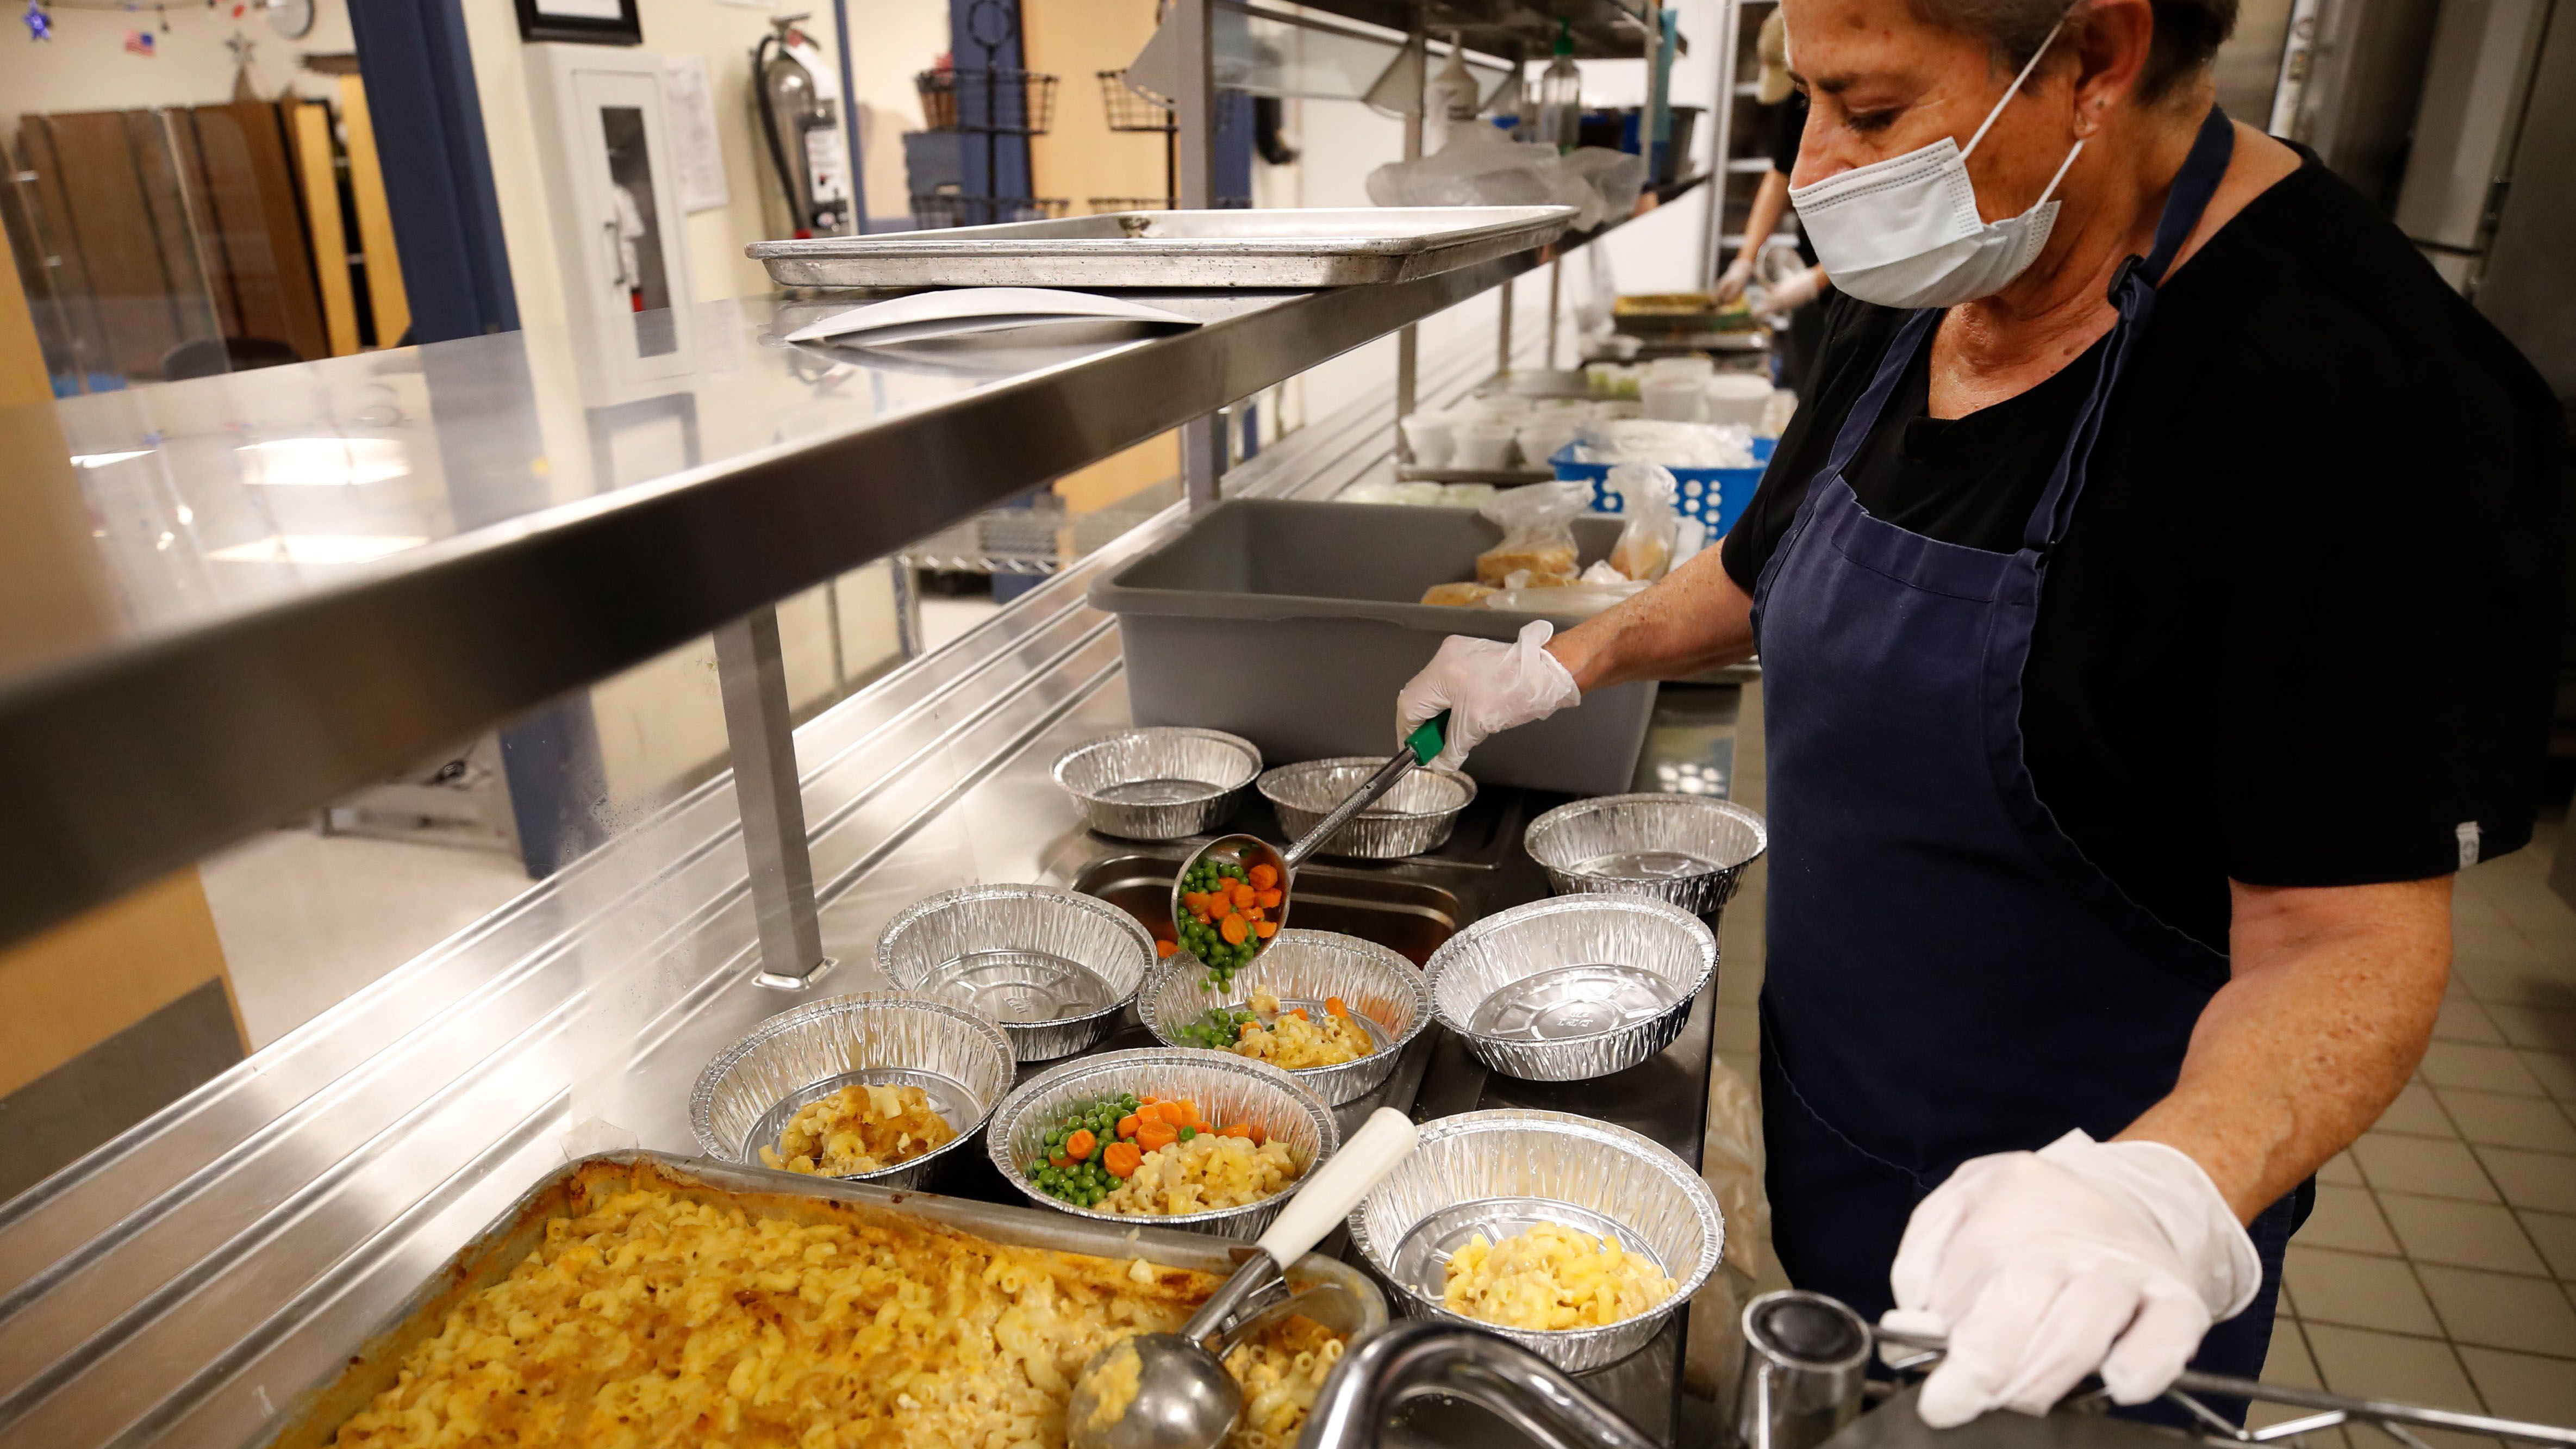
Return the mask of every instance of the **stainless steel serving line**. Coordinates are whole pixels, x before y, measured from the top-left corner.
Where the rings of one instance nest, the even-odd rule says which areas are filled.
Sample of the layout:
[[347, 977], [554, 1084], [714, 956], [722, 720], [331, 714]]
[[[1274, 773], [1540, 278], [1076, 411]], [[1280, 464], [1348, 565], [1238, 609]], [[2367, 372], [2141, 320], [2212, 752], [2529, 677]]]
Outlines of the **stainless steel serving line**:
[[[567, 1155], [621, 1145], [689, 1153], [688, 1088], [708, 1059], [755, 1023], [800, 999], [752, 985], [757, 950], [733, 782], [722, 776], [0, 1209], [0, 1447], [252, 1443], [299, 1391], [325, 1379], [446, 1257]], [[1179, 532], [1177, 505], [940, 651], [914, 661], [796, 731], [825, 950], [847, 962], [820, 995], [880, 985], [865, 963], [880, 925], [920, 896], [974, 881], [1038, 880], [1101, 890], [1162, 867], [1155, 851], [1089, 836], [1046, 772], [1059, 751], [1128, 722], [1114, 621], [1083, 602], [1091, 580]], [[1517, 845], [1520, 822], [1550, 801], [1495, 791], [1436, 857], [1380, 869], [1320, 867], [1301, 925], [1359, 924], [1418, 956], [1467, 919], [1546, 889]], [[1681, 1042], [1618, 1081], [1558, 1087], [1492, 1080], [1452, 1044], [1425, 1038], [1385, 1093], [1431, 1116], [1482, 1105], [1566, 1106], [1631, 1126], [1697, 1161], [1709, 1055], [1705, 998]], [[1228, 492], [1321, 498], [1390, 468], [1391, 402], [1380, 398], [1298, 431], [1228, 477]], [[1674, 1423], [1681, 1327], [1591, 1384], [1659, 1434]], [[1426, 371], [1426, 395], [1459, 396], [1491, 366], [1484, 343], [1469, 343]], [[367, 609], [338, 616], [347, 598], [290, 595], [281, 607], [356, 645]], [[1221, 304], [1316, 319], [1331, 298]], [[646, 488], [645, 513], [723, 479]], [[434, 563], [402, 587], [460, 587]], [[779, 449], [780, 473], [801, 476], [814, 466]], [[438, 554], [469, 574], [478, 546]], [[604, 510], [589, 507], [562, 521], [574, 533]], [[954, 419], [979, 393], [931, 409]]]
[[1177, 335], [1005, 350], [980, 363], [806, 349], [785, 335], [852, 299], [720, 301], [668, 319], [653, 342], [625, 319], [485, 337], [67, 400], [59, 414], [78, 461], [101, 574], [119, 609], [114, 637], [43, 672], [0, 680], [0, 939], [14, 941], [265, 827], [395, 773], [479, 730], [930, 535], [978, 510], [1228, 404], [1503, 283], [1547, 258], [1534, 250], [1411, 281], [1307, 291], [1220, 290], [1132, 295], [1205, 322]]

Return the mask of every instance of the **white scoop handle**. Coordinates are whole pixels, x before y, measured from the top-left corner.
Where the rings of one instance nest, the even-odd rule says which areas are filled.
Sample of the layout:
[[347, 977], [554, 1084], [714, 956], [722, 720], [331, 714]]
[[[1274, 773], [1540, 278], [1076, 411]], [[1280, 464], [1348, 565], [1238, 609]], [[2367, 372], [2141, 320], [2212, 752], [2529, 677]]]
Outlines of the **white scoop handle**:
[[1330, 1233], [1417, 1146], [1418, 1128], [1403, 1112], [1381, 1106], [1356, 1133], [1305, 1182], [1256, 1245], [1284, 1270]]

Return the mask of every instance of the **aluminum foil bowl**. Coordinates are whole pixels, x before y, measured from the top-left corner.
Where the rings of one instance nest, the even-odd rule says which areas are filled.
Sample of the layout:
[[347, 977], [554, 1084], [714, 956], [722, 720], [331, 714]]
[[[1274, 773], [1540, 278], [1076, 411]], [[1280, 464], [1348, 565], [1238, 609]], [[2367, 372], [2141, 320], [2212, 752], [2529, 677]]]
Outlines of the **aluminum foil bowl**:
[[1092, 1045], [1110, 1031], [1156, 961], [1152, 937], [1132, 916], [1094, 897], [1033, 885], [1003, 884], [966, 887], [928, 898], [902, 911], [886, 926], [876, 946], [878, 968], [903, 989], [969, 1007], [999, 1021], [1021, 1062], [1064, 1056]]
[[1104, 834], [1139, 840], [1169, 840], [1207, 832], [1229, 818], [1262, 768], [1260, 752], [1248, 739], [1208, 729], [1155, 727], [1130, 729], [1079, 745], [1059, 757], [1053, 768], [1054, 781], [1078, 802], [1087, 827]]
[[[1476, 796], [1476, 785], [1468, 776], [1452, 770], [1426, 767], [1409, 772], [1374, 804], [1348, 822], [1320, 847], [1320, 853], [1356, 858], [1393, 859], [1422, 854], [1447, 842], [1459, 815]], [[1336, 757], [1283, 766], [1264, 772], [1256, 782], [1262, 795], [1272, 803], [1290, 840], [1302, 838], [1387, 763], [1382, 757]]]
[[866, 993], [823, 999], [771, 1017], [717, 1056], [701, 1075], [689, 1099], [692, 1131], [704, 1153], [725, 1161], [760, 1167], [759, 1148], [776, 1143], [795, 1112], [852, 1084], [917, 1086], [958, 1135], [929, 1152], [887, 1169], [843, 1178], [898, 1189], [918, 1187], [937, 1160], [974, 1138], [1009, 1091], [1017, 1067], [1011, 1044], [998, 1026], [977, 1013], [946, 1003], [890, 993]]
[[1449, 1116], [1422, 1125], [1417, 1150], [1369, 1195], [1348, 1220], [1351, 1237], [1375, 1272], [1396, 1287], [1398, 1309], [1409, 1316], [1468, 1321], [1442, 1307], [1445, 1263], [1479, 1232], [1493, 1242], [1546, 1221], [1611, 1238], [1652, 1258], [1676, 1283], [1675, 1292], [1653, 1311], [1605, 1327], [1534, 1331], [1479, 1323], [1527, 1347], [1570, 1373], [1607, 1367], [1643, 1348], [1704, 1284], [1723, 1254], [1724, 1222], [1715, 1195], [1696, 1171], [1669, 1150], [1634, 1132], [1588, 1118], [1537, 1110], [1489, 1110]]
[[1167, 959], [1138, 995], [1138, 1010], [1146, 1025], [1166, 1046], [1179, 1046], [1178, 1032], [1213, 1008], [1246, 1006], [1257, 988], [1272, 991], [1286, 1007], [1303, 1006], [1320, 1015], [1328, 998], [1339, 996], [1371, 1036], [1377, 1048], [1371, 1055], [1337, 1066], [1288, 1069], [1290, 1076], [1329, 1105], [1340, 1106], [1374, 1091], [1390, 1075], [1402, 1051], [1433, 1019], [1427, 980], [1406, 958], [1380, 945], [1342, 934], [1283, 928], [1222, 992], [1208, 987], [1206, 966], [1185, 952]]
[[1512, 1077], [1556, 1081], [1587, 1079], [1637, 1066], [1670, 1045], [1681, 1031], [1694, 1000], [1714, 977], [1718, 955], [1715, 937], [1697, 915], [1642, 895], [1582, 894], [1534, 902], [1479, 920], [1438, 948], [1425, 967], [1436, 1015], [1485, 1064]]
[[1766, 850], [1767, 832], [1760, 814], [1731, 802], [1683, 794], [1647, 793], [1581, 799], [1542, 814], [1526, 828], [1523, 847], [1544, 869], [1556, 893], [1605, 892], [1647, 894], [1703, 916], [1719, 911], [1734, 896], [1743, 871]]
[[1055, 1067], [1035, 1077], [1005, 1099], [987, 1129], [987, 1150], [998, 1171], [1033, 1203], [1079, 1217], [1118, 1225], [1186, 1228], [1244, 1240], [1256, 1239], [1294, 1195], [1294, 1187], [1250, 1204], [1192, 1214], [1134, 1217], [1078, 1207], [1041, 1191], [1026, 1177], [1025, 1164], [1041, 1155], [1048, 1124], [1075, 1107], [1115, 1093], [1190, 1098], [1211, 1121], [1258, 1123], [1275, 1139], [1286, 1141], [1303, 1178], [1338, 1147], [1338, 1130], [1330, 1108], [1284, 1072], [1267, 1064], [1213, 1051], [1151, 1048], [1104, 1053]]

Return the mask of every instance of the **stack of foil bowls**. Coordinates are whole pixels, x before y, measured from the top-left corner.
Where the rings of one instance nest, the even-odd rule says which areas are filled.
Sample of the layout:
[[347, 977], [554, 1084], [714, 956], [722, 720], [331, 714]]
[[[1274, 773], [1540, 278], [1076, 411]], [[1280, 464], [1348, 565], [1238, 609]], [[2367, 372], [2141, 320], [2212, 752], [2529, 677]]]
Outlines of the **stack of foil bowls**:
[[1436, 1016], [1491, 1068], [1524, 1079], [1560, 1081], [1597, 1077], [1638, 1065], [1664, 1049], [1679, 1035], [1695, 999], [1714, 977], [1718, 956], [1715, 936], [1694, 914], [1659, 900], [1637, 895], [1584, 894], [1533, 902], [1479, 920], [1441, 946], [1426, 965]]
[[[1149, 1048], [1105, 1053], [1058, 1066], [1035, 1077], [1004, 1100], [987, 1130], [988, 1153], [997, 1170], [1033, 1203], [1092, 1220], [1130, 1226], [1178, 1227], [1247, 1240], [1258, 1238], [1303, 1182], [1340, 1144], [1332, 1109], [1281, 1070], [1259, 1062], [1211, 1051]], [[1026, 1164], [1045, 1155], [1044, 1139], [1051, 1123], [1078, 1108], [1119, 1093], [1194, 1101], [1209, 1122], [1259, 1124], [1271, 1140], [1284, 1141], [1299, 1171], [1299, 1179], [1280, 1192], [1248, 1204], [1183, 1215], [1123, 1215], [1078, 1206], [1042, 1191], [1027, 1177]]]
[[1653, 1310], [1613, 1324], [1573, 1329], [1523, 1329], [1482, 1323], [1572, 1373], [1603, 1369], [1643, 1348], [1704, 1284], [1723, 1254], [1724, 1226], [1717, 1199], [1699, 1174], [1668, 1149], [1626, 1129], [1571, 1114], [1531, 1110], [1490, 1110], [1445, 1117], [1422, 1125], [1418, 1147], [1349, 1217], [1350, 1235], [1376, 1273], [1396, 1286], [1399, 1309], [1410, 1316], [1464, 1319], [1442, 1306], [1446, 1263], [1479, 1233], [1494, 1243], [1544, 1222], [1574, 1228], [1646, 1254], [1675, 1282], [1675, 1291]]
[[1524, 848], [1544, 869], [1556, 893], [1602, 892], [1648, 894], [1699, 915], [1716, 914], [1734, 895], [1744, 870], [1765, 851], [1768, 836], [1760, 814], [1731, 802], [1683, 794], [1644, 793], [1582, 799], [1551, 810], [1531, 822], [1524, 835]]
[[975, 1137], [1007, 1094], [1017, 1069], [1011, 1045], [997, 1024], [959, 1006], [886, 992], [828, 998], [773, 1016], [715, 1058], [700, 1077], [689, 1101], [693, 1134], [704, 1153], [725, 1161], [760, 1167], [760, 1147], [775, 1145], [789, 1122], [800, 1109], [853, 1085], [918, 1086], [957, 1135], [930, 1152], [882, 1170], [847, 1178], [896, 1189], [918, 1187], [938, 1160]]
[[1082, 1050], [1108, 1034], [1156, 961], [1153, 938], [1132, 916], [1094, 897], [1035, 885], [999, 884], [965, 887], [928, 898], [902, 911], [885, 927], [876, 947], [876, 965], [902, 988], [966, 1006], [999, 1021], [1021, 1061], [1045, 1060]]
[[1377, 1049], [1369, 1055], [1340, 1065], [1289, 1069], [1290, 1076], [1331, 1106], [1347, 1104], [1377, 1089], [1391, 1073], [1402, 1051], [1433, 1019], [1427, 980], [1405, 957], [1374, 943], [1335, 933], [1285, 928], [1221, 992], [1210, 984], [1206, 966], [1184, 952], [1167, 960], [1138, 995], [1139, 1013], [1157, 1038], [1168, 1046], [1181, 1046], [1178, 1032], [1214, 1008], [1247, 1006], [1255, 990], [1268, 990], [1287, 1007], [1306, 1006], [1311, 1016], [1321, 1016], [1328, 998], [1339, 997], [1372, 1037]]
[[[1475, 799], [1476, 785], [1468, 776], [1453, 770], [1427, 767], [1410, 771], [1376, 802], [1349, 821], [1319, 847], [1320, 853], [1354, 858], [1395, 859], [1426, 853], [1447, 841], [1461, 812]], [[1337, 757], [1283, 766], [1264, 772], [1257, 781], [1258, 791], [1274, 805], [1287, 839], [1301, 839], [1387, 763], [1382, 757]]]
[[1129, 729], [1074, 747], [1056, 760], [1052, 777], [1079, 805], [1086, 826], [1103, 834], [1138, 840], [1169, 840], [1212, 831], [1232, 815], [1263, 766], [1261, 755], [1252, 742], [1225, 732], [1198, 728], [1152, 727]]

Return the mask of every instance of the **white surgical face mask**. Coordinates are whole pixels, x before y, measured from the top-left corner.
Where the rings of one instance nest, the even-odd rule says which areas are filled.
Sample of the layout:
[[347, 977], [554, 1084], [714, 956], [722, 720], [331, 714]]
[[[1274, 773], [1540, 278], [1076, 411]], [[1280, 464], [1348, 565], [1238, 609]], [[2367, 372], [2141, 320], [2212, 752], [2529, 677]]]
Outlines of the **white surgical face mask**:
[[1834, 286], [1867, 302], [1898, 308], [1945, 308], [1993, 294], [2014, 279], [2036, 258], [2047, 240], [2060, 204], [2050, 198], [2084, 144], [2079, 139], [2033, 207], [2020, 215], [1989, 223], [1982, 221], [1966, 163], [2058, 33], [2055, 28], [1962, 150], [1950, 136], [1912, 152], [1845, 172], [1788, 193], [1802, 226]]

